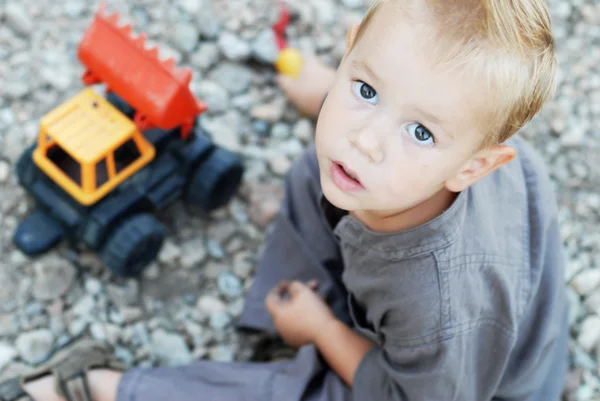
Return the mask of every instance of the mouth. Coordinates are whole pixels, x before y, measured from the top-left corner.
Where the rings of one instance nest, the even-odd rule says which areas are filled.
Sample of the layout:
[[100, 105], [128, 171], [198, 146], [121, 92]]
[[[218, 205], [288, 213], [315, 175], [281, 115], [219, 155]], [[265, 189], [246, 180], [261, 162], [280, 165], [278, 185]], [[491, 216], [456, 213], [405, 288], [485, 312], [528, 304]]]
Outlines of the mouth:
[[337, 186], [341, 189], [345, 191], [356, 191], [364, 189], [364, 187], [361, 182], [356, 172], [352, 170], [345, 165], [341, 162], [337, 161], [332, 161], [330, 166], [331, 174], [332, 179]]

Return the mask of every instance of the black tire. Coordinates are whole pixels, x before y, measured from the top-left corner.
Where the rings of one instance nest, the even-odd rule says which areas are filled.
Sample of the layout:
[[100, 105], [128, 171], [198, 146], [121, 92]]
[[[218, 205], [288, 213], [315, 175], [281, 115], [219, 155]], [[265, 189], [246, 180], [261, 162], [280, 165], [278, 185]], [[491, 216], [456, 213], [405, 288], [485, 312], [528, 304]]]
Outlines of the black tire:
[[106, 98], [112, 105], [128, 117], [128, 118], [133, 119], [135, 114], [135, 109], [131, 106], [117, 94], [111, 91], [107, 93]]
[[155, 260], [162, 246], [166, 235], [166, 231], [157, 219], [153, 216], [149, 214], [138, 214], [127, 219], [118, 226], [110, 235], [103, 247], [101, 255], [102, 260], [116, 275], [124, 277], [133, 277], [137, 276], [151, 263]]
[[36, 169], [35, 164], [33, 160], [33, 153], [37, 145], [32, 145], [25, 150], [21, 155], [18, 160], [16, 164], [16, 171], [17, 177], [20, 183], [28, 183], [32, 181], [34, 177]]
[[218, 208], [228, 203], [238, 190], [242, 179], [244, 169], [241, 161], [239, 157], [233, 153], [221, 148], [216, 147], [207, 158], [200, 163], [192, 172], [185, 189], [184, 198], [188, 203], [199, 207], [206, 211], [210, 211]]

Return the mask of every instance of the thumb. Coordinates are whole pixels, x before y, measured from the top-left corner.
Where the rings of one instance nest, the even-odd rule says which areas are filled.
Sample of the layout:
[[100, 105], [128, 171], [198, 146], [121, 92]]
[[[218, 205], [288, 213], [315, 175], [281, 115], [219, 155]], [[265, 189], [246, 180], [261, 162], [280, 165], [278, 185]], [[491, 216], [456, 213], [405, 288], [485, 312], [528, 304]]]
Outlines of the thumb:
[[298, 281], [294, 281], [289, 285], [288, 290], [289, 293], [292, 298], [297, 295], [303, 291], [307, 288], [304, 284]]

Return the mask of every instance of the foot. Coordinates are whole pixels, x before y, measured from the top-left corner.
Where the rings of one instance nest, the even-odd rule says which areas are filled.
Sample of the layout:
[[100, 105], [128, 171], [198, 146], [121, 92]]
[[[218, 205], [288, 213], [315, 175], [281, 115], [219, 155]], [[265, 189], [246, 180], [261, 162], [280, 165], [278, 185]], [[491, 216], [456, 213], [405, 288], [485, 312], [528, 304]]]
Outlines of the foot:
[[109, 349], [98, 343], [87, 340], [83, 340], [57, 353], [48, 363], [31, 372], [0, 383], [0, 401], [114, 401], [123, 366], [114, 359]]
[[335, 78], [335, 69], [324, 65], [317, 57], [316, 56], [304, 56], [304, 63], [301, 72], [297, 78], [293, 78], [283, 75], [277, 76], [277, 84], [285, 93], [290, 100], [301, 113], [310, 118], [316, 118], [318, 115], [325, 96], [334, 82]]
[[[102, 370], [93, 370], [87, 373], [87, 381], [92, 401], [115, 401], [116, 399], [118, 385], [122, 375], [123, 374], [117, 371], [100, 369]], [[29, 382], [23, 386], [24, 391], [35, 401], [68, 401], [57, 393], [55, 383], [55, 379], [51, 376], [44, 376], [42, 378]]]

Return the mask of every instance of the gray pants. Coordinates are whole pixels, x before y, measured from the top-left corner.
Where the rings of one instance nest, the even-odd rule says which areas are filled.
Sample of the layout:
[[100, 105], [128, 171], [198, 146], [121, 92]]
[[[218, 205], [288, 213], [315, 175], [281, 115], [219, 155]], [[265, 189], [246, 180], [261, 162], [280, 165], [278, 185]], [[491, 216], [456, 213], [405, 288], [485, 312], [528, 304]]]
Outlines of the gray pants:
[[[136, 368], [125, 373], [120, 383], [117, 396], [117, 401], [164, 401], [223, 401], [236, 400], [259, 401], [279, 400], [334, 401], [351, 400], [351, 389], [325, 364], [314, 346], [308, 345], [301, 348], [294, 360], [266, 363], [256, 363], [201, 361], [180, 367]], [[275, 331], [273, 323], [264, 306], [264, 300], [268, 291], [283, 279], [309, 280], [316, 279], [320, 281], [320, 291], [339, 319], [350, 322], [345, 304], [345, 291], [341, 283], [342, 262], [337, 244], [321, 212], [319, 202], [321, 191], [317, 161], [313, 144], [293, 165], [286, 178], [285, 192], [282, 207], [269, 235], [264, 253], [257, 269], [253, 285], [245, 299], [245, 308], [239, 320], [239, 327], [267, 331]]]

